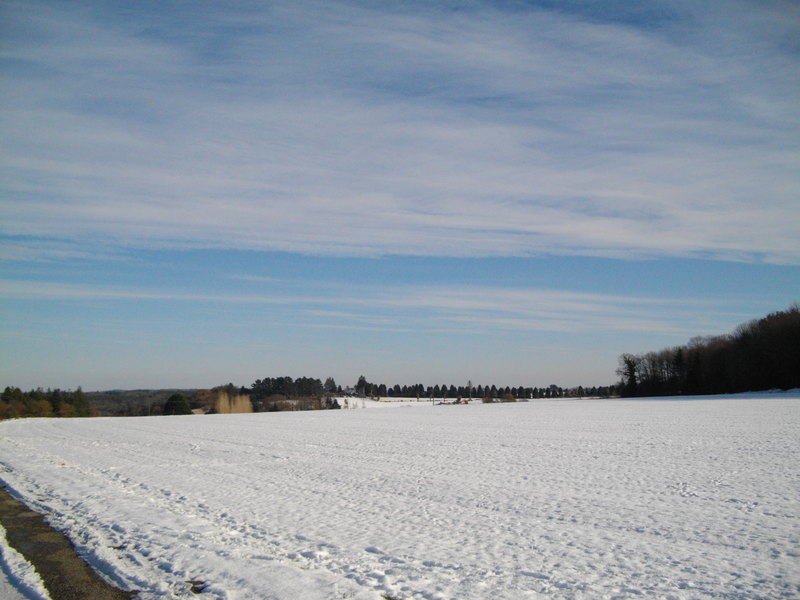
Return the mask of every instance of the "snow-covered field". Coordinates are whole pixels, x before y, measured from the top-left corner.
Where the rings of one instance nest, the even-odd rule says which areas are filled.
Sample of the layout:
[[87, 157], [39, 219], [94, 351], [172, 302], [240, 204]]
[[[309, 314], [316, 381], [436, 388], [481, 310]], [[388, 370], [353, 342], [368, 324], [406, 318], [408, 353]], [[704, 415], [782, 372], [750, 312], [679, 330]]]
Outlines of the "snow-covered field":
[[[52, 525], [67, 532], [88, 561], [119, 587], [143, 590], [139, 598], [322, 599], [379, 599], [674, 598], [800, 598], [800, 392], [748, 397], [640, 400], [561, 400], [499, 405], [435, 406], [427, 403], [375, 411], [373, 403], [357, 410], [210, 416], [15, 421], [0, 423], [0, 479], [30, 506], [49, 515]], [[30, 577], [12, 573], [5, 587]], [[19, 561], [5, 561], [4, 570], [19, 569]]]

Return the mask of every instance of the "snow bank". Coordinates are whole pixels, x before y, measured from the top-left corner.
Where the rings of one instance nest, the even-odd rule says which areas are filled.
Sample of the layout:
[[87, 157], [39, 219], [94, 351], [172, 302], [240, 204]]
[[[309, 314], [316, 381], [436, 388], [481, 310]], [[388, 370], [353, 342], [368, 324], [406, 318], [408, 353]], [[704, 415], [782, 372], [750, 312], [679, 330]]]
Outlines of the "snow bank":
[[31, 564], [13, 548], [8, 545], [5, 529], [0, 524], [0, 597], [4, 600], [51, 600], [49, 595], [39, 575]]
[[397, 599], [654, 598], [791, 598], [800, 596], [800, 396], [773, 394], [756, 398], [534, 401], [520, 404], [433, 406], [427, 403], [400, 409], [116, 419], [30, 420], [0, 423], [0, 478], [69, 535], [88, 561], [119, 587], [144, 590], [141, 599], [194, 598], [192, 586], [217, 599]]

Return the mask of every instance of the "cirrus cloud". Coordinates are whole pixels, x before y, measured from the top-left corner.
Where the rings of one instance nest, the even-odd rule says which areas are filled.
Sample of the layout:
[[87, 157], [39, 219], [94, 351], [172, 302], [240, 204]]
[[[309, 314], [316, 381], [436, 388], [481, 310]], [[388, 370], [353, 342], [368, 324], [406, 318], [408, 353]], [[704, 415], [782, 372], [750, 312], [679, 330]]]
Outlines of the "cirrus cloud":
[[2, 76], [2, 231], [17, 256], [46, 251], [55, 240], [108, 246], [237, 248], [337, 255], [524, 256], [540, 253], [620, 257], [680, 256], [800, 264], [797, 192], [800, 187], [800, 57], [800, 12], [789, 2], [730, 2], [724, 10], [677, 1], [659, 3], [663, 16], [628, 14], [624, 20], [536, 3], [515, 11], [496, 3], [471, 2], [462, 10], [413, 2], [397, 10], [360, 2], [275, 2], [260, 8], [247, 3], [170, 6], [10, 2], [4, 9]]

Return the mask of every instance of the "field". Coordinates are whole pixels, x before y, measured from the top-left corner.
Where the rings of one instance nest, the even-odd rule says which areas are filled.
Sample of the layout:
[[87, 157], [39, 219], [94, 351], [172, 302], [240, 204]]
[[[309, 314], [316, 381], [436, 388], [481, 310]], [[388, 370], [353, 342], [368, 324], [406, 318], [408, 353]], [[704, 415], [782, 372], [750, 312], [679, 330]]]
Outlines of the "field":
[[[0, 423], [0, 481], [70, 536], [87, 561], [118, 587], [142, 590], [141, 600], [180, 598], [315, 600], [442, 599], [474, 600], [672, 598], [778, 599], [800, 597], [800, 392], [686, 399], [559, 400], [497, 405], [442, 406], [369, 403], [354, 410], [210, 416], [24, 420]], [[34, 598], [34, 578], [7, 547], [2, 561], [5, 589], [17, 588]]]

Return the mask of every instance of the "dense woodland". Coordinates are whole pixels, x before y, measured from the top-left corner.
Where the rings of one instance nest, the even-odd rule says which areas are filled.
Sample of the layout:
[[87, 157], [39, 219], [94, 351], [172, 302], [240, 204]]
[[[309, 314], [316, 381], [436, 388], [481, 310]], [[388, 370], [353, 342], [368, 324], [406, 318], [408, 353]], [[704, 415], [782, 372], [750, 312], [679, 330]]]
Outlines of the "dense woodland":
[[24, 392], [18, 388], [6, 387], [0, 398], [0, 419], [24, 417], [82, 417], [93, 416], [98, 413], [89, 402], [87, 396], [80, 387], [74, 391], [50, 390], [38, 389]]
[[622, 379], [618, 385], [564, 388], [554, 385], [542, 387], [475, 385], [470, 381], [463, 385], [445, 384], [431, 386], [372, 383], [362, 374], [354, 388], [343, 388], [330, 377], [323, 381], [316, 378], [269, 377], [257, 380], [249, 387], [238, 387], [231, 383], [208, 390], [140, 390], [93, 392], [36, 389], [27, 392], [15, 387], [6, 387], [0, 398], [0, 419], [27, 417], [80, 417], [100, 415], [133, 416], [201, 413], [336, 409], [341, 407], [335, 397], [348, 396], [383, 398], [414, 398], [424, 401], [457, 402], [463, 400], [475, 400], [509, 402], [546, 398], [685, 395], [731, 393], [772, 389], [800, 388], [800, 305], [796, 304], [787, 309], [744, 324], [728, 335], [692, 338], [686, 345], [640, 354], [622, 354], [617, 372]]
[[792, 389], [800, 387], [800, 305], [795, 304], [787, 310], [773, 313], [763, 318], [744, 323], [727, 335], [694, 338], [686, 345], [640, 354], [622, 354], [617, 372], [622, 378], [620, 385], [621, 395], [631, 397], [733, 393], [773, 389]]

